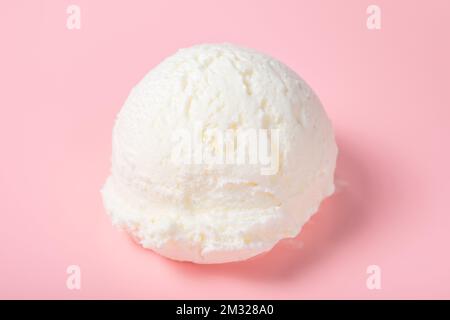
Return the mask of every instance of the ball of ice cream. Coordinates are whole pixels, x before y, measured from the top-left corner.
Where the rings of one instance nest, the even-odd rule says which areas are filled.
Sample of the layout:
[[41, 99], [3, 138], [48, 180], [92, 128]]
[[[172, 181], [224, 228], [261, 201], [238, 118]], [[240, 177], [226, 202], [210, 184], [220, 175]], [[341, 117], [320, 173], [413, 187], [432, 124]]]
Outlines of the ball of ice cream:
[[216, 45], [200, 45], [181, 50], [166, 59], [148, 73], [132, 90], [117, 117], [113, 131], [112, 164], [111, 173], [102, 190], [104, 204], [114, 223], [127, 231], [143, 246], [172, 259], [202, 263], [218, 263], [243, 260], [269, 250], [281, 239], [297, 236], [302, 227], [317, 210], [322, 200], [334, 192], [333, 178], [337, 153], [332, 127], [317, 97], [306, 83], [293, 71], [279, 61], [258, 52], [228, 44]]

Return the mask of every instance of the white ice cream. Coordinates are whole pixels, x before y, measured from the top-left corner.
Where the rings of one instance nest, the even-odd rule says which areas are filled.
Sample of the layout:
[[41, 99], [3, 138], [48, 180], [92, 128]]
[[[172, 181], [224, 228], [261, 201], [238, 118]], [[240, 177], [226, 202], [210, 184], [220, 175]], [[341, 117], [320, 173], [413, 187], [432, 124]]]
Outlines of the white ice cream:
[[[143, 247], [151, 249], [169, 258], [204, 263], [219, 263], [246, 259], [270, 249], [282, 238], [295, 237], [305, 223], [317, 210], [321, 201], [334, 191], [333, 179], [337, 150], [331, 125], [317, 97], [303, 80], [286, 66], [271, 57], [251, 50], [226, 44], [222, 45], [202, 45], [180, 50], [150, 71], [138, 85], [134, 87], [117, 117], [113, 133], [112, 171], [102, 191], [104, 204], [114, 223], [128, 231]], [[279, 166], [276, 175], [263, 175], [258, 164], [239, 165], [235, 164], [217, 165], [175, 163], [171, 158], [174, 146], [173, 133], [181, 129], [193, 131], [196, 124], [205, 129], [211, 128], [236, 130], [248, 128], [261, 129], [280, 129], [279, 154]], [[213, 143], [204, 139], [206, 145]]]

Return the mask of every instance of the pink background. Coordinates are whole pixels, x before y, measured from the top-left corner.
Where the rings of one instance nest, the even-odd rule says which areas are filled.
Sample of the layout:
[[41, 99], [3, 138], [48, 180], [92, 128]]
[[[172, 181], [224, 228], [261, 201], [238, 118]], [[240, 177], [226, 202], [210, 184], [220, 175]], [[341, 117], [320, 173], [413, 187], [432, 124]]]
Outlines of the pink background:
[[[294, 298], [450, 298], [450, 189], [450, 130], [449, 61], [450, 1], [333, 1], [166, 1], [11, 1], [2, 1], [0, 12], [0, 196], [0, 298], [247, 298], [251, 299]], [[198, 265], [170, 261], [136, 245], [123, 233], [113, 228], [103, 209], [99, 191], [109, 171], [111, 132], [114, 118], [131, 89], [149, 69], [178, 48], [200, 43], [227, 41], [255, 48], [273, 55], [296, 70], [317, 92], [334, 124], [340, 151], [337, 174], [339, 192], [325, 203], [297, 239], [282, 242], [271, 252], [247, 262], [222, 265]], [[382, 30], [376, 31], [366, 29], [366, 7], [374, 2], [382, 9]], [[372, 264], [380, 265], [382, 272], [382, 290], [368, 290], [366, 286], [366, 267]], [[66, 27], [66, 7], [73, 2], [81, 7], [81, 30], [70, 31]], [[66, 285], [66, 267], [72, 264], [81, 266], [81, 290], [67, 290]]]

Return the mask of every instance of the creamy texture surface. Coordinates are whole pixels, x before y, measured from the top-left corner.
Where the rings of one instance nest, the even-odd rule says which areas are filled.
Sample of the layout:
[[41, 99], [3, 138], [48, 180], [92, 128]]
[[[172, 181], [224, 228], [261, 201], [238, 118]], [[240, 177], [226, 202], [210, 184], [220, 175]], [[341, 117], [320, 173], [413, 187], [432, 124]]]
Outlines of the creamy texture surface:
[[[317, 97], [308, 85], [285, 65], [266, 55], [229, 44], [215, 45], [200, 45], [180, 50], [155, 67], [134, 87], [117, 117], [113, 132], [112, 171], [102, 190], [104, 204], [114, 223], [128, 231], [140, 244], [172, 259], [206, 263], [219, 263], [246, 259], [270, 249], [282, 238], [295, 237], [303, 225], [318, 208], [322, 199], [334, 192], [333, 179], [337, 153], [332, 127]], [[262, 175], [260, 166], [255, 164], [235, 165], [179, 164], [171, 160], [174, 144], [172, 139], [174, 131], [183, 129], [193, 133], [195, 124], [203, 129], [279, 129], [279, 167], [275, 175]], [[203, 137], [206, 146], [214, 143]]]

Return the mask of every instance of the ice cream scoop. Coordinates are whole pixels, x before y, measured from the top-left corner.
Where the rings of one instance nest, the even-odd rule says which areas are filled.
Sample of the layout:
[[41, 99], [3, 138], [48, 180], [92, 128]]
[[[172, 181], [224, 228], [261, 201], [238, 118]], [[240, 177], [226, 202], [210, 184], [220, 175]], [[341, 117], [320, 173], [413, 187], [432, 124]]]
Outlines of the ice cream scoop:
[[296, 73], [280, 62], [262, 53], [229, 44], [204, 44], [182, 49], [164, 60], [147, 74], [131, 91], [115, 122], [112, 140], [112, 169], [102, 190], [104, 204], [114, 223], [127, 231], [143, 246], [171, 259], [201, 263], [219, 263], [243, 260], [269, 250], [281, 239], [297, 236], [302, 227], [317, 210], [322, 200], [334, 192], [333, 180], [337, 151], [331, 124], [318, 98], [307, 84]]

